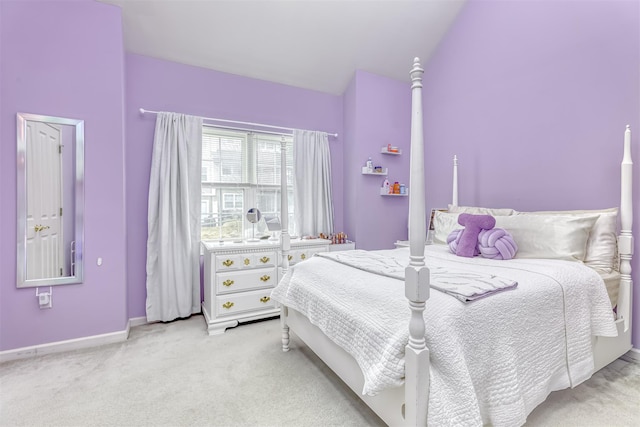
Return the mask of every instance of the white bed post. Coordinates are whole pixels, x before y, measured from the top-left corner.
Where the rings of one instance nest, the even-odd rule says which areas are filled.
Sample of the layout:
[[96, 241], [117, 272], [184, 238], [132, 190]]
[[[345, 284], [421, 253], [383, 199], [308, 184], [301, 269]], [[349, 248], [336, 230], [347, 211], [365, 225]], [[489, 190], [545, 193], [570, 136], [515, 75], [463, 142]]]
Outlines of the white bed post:
[[632, 223], [633, 218], [632, 201], [632, 166], [633, 164], [631, 156], [631, 133], [630, 126], [627, 125], [624, 136], [624, 153], [621, 165], [621, 198], [620, 207], [621, 229], [618, 239], [618, 247], [620, 259], [620, 271], [621, 275], [620, 288], [620, 292], [618, 300], [618, 317], [623, 319], [625, 332], [629, 329], [631, 320], [632, 291], [633, 292], [631, 273], [631, 260], [633, 253], [633, 246]]
[[[286, 143], [284, 135], [281, 140], [281, 238], [281, 273], [280, 278], [282, 278], [287, 271], [289, 266], [289, 261], [288, 256], [290, 248], [290, 237], [288, 231], [288, 207], [286, 161]], [[287, 307], [282, 304], [280, 317], [282, 332], [282, 348], [284, 352], [289, 351], [289, 327], [287, 324]]]
[[405, 349], [405, 424], [415, 426], [426, 426], [429, 390], [429, 351], [426, 346], [425, 335], [425, 325], [423, 315], [426, 301], [429, 297], [429, 271], [424, 262], [424, 256], [426, 232], [426, 216], [423, 130], [422, 95], [422, 75], [424, 71], [420, 65], [419, 58], [415, 58], [411, 72], [412, 86], [411, 145], [410, 166], [409, 223], [410, 262], [405, 272], [405, 294], [409, 301], [411, 316], [409, 324], [409, 342]]
[[453, 187], [452, 202], [452, 206], [458, 206], [458, 159], [456, 155], [454, 155], [453, 162]]

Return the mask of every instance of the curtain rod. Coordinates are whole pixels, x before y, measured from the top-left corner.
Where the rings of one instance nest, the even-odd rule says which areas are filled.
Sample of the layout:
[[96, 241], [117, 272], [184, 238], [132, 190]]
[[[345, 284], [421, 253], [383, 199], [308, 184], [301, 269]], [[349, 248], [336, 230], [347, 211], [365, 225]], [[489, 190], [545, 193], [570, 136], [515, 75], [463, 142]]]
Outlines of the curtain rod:
[[[248, 122], [239, 121], [214, 118], [202, 117], [203, 120], [207, 120], [212, 121], [229, 123], [246, 125], [262, 127], [267, 128], [278, 129], [282, 129], [293, 132], [296, 129], [286, 127], [269, 125], [265, 124]], [[150, 113], [157, 114], [160, 112], [145, 109], [141, 107], [139, 110], [141, 114]], [[337, 133], [324, 132], [329, 136], [338, 137]]]

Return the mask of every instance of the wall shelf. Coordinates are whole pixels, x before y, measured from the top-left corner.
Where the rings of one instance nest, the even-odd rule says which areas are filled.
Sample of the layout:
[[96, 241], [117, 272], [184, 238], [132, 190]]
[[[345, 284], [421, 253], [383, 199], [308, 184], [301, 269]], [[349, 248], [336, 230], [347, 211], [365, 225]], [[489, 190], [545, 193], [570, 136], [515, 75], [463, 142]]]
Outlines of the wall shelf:
[[380, 195], [383, 196], [387, 196], [404, 197], [408, 196], [409, 190], [408, 186], [407, 188], [406, 186], [406, 190], [405, 194], [387, 193], [384, 188], [380, 188]]
[[[376, 172], [372, 170], [365, 165], [361, 170], [362, 175], [376, 175], [384, 177], [388, 176], [388, 168], [383, 168], [381, 172]], [[389, 155], [402, 155], [402, 150], [394, 146], [389, 145], [381, 147], [381, 153]], [[384, 187], [381, 187], [379, 191], [381, 196], [402, 197], [408, 197], [408, 187], [405, 187], [405, 194], [388, 193], [388, 191], [385, 191]], [[395, 151], [388, 151], [390, 147]], [[369, 157], [369, 161], [372, 159]], [[366, 162], [369, 164], [371, 162]]]
[[388, 147], [383, 147], [381, 148], [381, 152], [382, 154], [393, 155], [400, 155], [402, 154], [402, 150], [400, 149], [399, 148], [397, 152], [392, 151], [388, 151]]
[[383, 169], [382, 172], [370, 172], [368, 168], [365, 166], [363, 167], [362, 168], [362, 174], [365, 175], [372, 175], [383, 176], [387, 176], [388, 172], [388, 169], [386, 168]]

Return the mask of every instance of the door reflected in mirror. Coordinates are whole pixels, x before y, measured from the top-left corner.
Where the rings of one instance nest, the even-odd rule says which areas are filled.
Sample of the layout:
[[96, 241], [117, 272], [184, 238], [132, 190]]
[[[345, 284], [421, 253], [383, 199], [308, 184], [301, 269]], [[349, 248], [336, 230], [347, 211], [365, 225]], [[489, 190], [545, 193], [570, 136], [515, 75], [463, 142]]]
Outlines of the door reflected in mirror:
[[17, 214], [17, 287], [29, 287], [81, 283], [83, 279], [83, 255], [84, 120], [21, 113], [17, 114], [17, 193], [18, 197]]

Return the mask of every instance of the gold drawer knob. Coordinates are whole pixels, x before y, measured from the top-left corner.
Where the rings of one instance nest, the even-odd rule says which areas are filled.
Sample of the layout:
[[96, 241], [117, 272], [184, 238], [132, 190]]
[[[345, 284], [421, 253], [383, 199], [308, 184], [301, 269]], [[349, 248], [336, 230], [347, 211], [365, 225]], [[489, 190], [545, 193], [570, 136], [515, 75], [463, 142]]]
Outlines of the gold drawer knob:
[[233, 304], [235, 303], [227, 301], [229, 302], [224, 303], [222, 306], [223, 308], [228, 309], [229, 309], [235, 305]]
[[227, 267], [231, 267], [229, 266], [233, 265], [234, 261], [229, 259], [225, 260], [227, 261], [222, 262], [223, 265]]
[[260, 258], [260, 260], [262, 263], [266, 263], [269, 262], [270, 258], [269, 257], [263, 256], [264, 257]]
[[301, 259], [304, 260], [306, 259], [306, 254], [302, 253], [304, 254], [301, 254]]
[[233, 283], [234, 285], [234, 280], [228, 279], [223, 282], [223, 285], [228, 287], [232, 285]]
[[292, 255], [288, 255], [288, 259], [290, 262], [293, 258], [293, 256]]
[[260, 276], [260, 280], [264, 282], [266, 282], [270, 280], [270, 276], [269, 275], [265, 275], [261, 277]]
[[249, 258], [245, 258], [244, 261], [244, 265], [247, 266], [250, 264], [250, 260]]
[[270, 297], [266, 296], [261, 298], [260, 297], [260, 301], [263, 303], [268, 303], [266, 302], [270, 301]]

